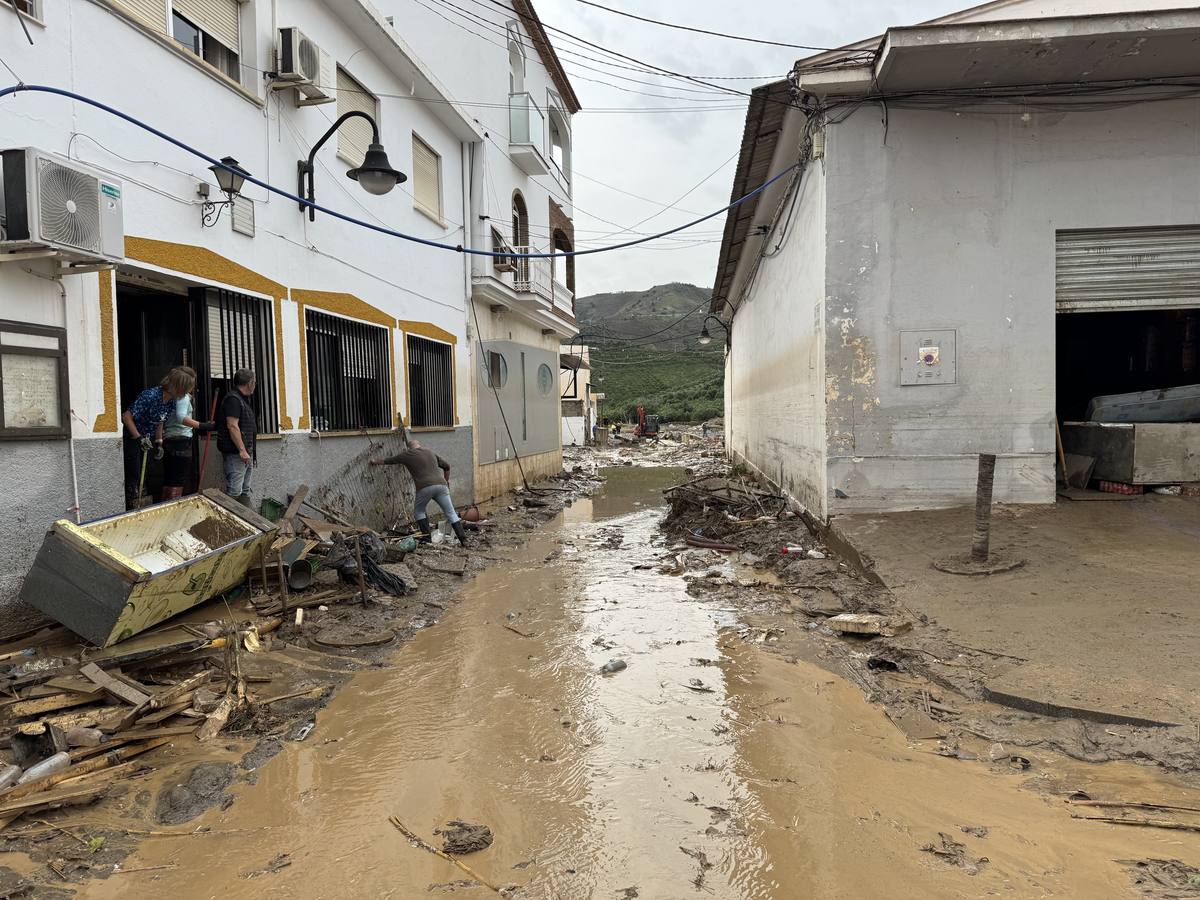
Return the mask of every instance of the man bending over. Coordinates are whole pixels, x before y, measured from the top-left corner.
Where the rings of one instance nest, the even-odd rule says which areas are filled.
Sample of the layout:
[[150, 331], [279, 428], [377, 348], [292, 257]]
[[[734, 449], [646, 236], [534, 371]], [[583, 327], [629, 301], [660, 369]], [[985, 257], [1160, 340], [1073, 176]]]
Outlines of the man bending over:
[[370, 465], [402, 465], [408, 470], [414, 481], [415, 493], [415, 520], [423, 535], [431, 535], [432, 529], [427, 517], [427, 506], [432, 501], [436, 501], [450, 523], [461, 545], [467, 547], [465, 529], [453, 505], [449, 489], [450, 465], [434, 452], [423, 448], [416, 440], [408, 442], [405, 450], [390, 458], [370, 461]]

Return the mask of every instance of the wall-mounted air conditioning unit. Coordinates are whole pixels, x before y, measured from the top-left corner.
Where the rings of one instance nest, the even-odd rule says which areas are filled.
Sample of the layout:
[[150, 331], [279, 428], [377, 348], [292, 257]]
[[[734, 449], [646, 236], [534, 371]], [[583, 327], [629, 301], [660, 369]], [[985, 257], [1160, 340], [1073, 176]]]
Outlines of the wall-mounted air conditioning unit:
[[71, 160], [33, 148], [0, 150], [3, 167], [3, 229], [0, 233], [0, 262], [6, 255], [25, 251], [52, 250], [67, 263], [86, 264], [116, 263], [124, 260], [123, 191], [121, 182]]
[[279, 38], [276, 81], [284, 86], [295, 87], [302, 96], [297, 99], [297, 106], [316, 105], [335, 101], [336, 71], [332, 55], [303, 34], [299, 28], [289, 27], [279, 29]]

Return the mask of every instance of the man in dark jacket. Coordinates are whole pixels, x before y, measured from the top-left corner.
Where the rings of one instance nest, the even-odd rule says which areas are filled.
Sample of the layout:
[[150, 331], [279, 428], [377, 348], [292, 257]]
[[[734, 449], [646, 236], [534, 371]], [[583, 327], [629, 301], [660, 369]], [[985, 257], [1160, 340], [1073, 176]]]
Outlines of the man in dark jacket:
[[406, 440], [406, 449], [395, 456], [386, 459], [370, 461], [370, 465], [403, 465], [413, 477], [415, 492], [415, 518], [418, 526], [424, 535], [431, 535], [432, 529], [427, 517], [427, 506], [432, 501], [436, 501], [450, 523], [461, 545], [467, 547], [465, 529], [453, 505], [449, 489], [450, 465], [442, 458], [432, 451], [422, 448], [419, 442]]
[[234, 373], [233, 388], [223, 400], [217, 418], [218, 449], [223, 455], [226, 492], [247, 506], [251, 505], [250, 494], [253, 468], [256, 464], [256, 440], [257, 427], [255, 411], [250, 401], [256, 387], [255, 373], [248, 369], [241, 369]]

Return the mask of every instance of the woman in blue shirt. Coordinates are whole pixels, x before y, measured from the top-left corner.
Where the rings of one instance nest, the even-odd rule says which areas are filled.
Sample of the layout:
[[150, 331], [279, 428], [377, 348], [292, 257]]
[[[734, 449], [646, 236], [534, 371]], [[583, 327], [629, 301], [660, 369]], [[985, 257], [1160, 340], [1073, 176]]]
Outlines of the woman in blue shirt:
[[[192, 395], [187, 393], [175, 400], [173, 409], [164, 426], [164, 448], [165, 452], [162, 500], [165, 501], [182, 497], [191, 473], [191, 462], [193, 455], [193, 432], [203, 434], [213, 431], [213, 422], [200, 423], [193, 416], [194, 407]], [[195, 372], [189, 367], [179, 367], [179, 371], [187, 373], [195, 380]]]
[[174, 410], [175, 401], [191, 392], [195, 386], [195, 372], [189, 368], [181, 367], [171, 370], [159, 385], [142, 391], [122, 416], [124, 427], [124, 467], [127, 508], [133, 509], [139, 490], [143, 460], [151, 450], [155, 450], [155, 459], [162, 459], [165, 422]]

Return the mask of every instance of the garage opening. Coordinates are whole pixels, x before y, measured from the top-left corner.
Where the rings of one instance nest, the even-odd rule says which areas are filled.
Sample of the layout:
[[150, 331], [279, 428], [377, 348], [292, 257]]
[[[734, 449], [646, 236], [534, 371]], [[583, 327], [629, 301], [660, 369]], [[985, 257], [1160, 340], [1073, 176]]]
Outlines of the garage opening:
[[1056, 405], [1066, 453], [1081, 459], [1068, 459], [1068, 469], [1075, 469], [1077, 486], [1098, 482], [1126, 485], [1135, 493], [1143, 486], [1200, 482], [1200, 226], [1064, 231], [1056, 235]]

